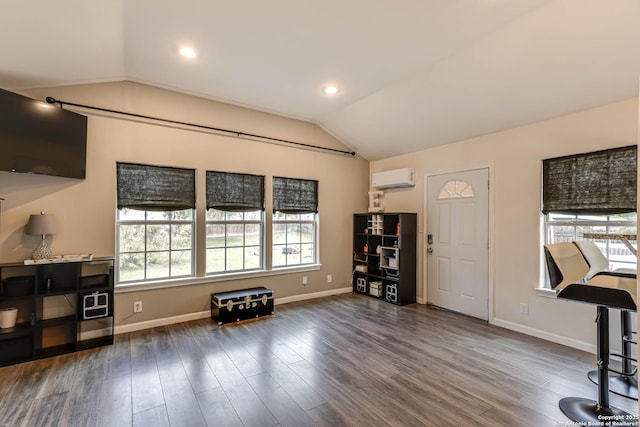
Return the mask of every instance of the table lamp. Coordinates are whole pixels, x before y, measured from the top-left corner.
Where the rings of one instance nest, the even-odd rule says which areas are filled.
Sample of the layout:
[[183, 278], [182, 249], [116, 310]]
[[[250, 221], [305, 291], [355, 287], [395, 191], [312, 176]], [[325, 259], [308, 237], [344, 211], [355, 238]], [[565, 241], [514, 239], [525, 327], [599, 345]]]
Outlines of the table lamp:
[[54, 219], [55, 219], [54, 215], [42, 213], [41, 214], [31, 215], [27, 227], [27, 234], [32, 235], [41, 235], [41, 241], [35, 249], [32, 255], [32, 259], [36, 260], [49, 259], [52, 257], [51, 250], [46, 240], [46, 235], [53, 234], [57, 232]]

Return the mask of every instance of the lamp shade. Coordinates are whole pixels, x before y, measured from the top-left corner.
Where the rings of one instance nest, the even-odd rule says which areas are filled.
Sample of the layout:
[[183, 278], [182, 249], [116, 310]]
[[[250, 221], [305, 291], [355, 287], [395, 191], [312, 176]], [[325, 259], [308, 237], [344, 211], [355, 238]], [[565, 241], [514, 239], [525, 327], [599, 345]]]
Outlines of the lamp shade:
[[55, 222], [55, 216], [50, 214], [46, 214], [42, 213], [42, 214], [31, 215], [27, 227], [27, 234], [32, 235], [42, 235], [55, 234], [57, 230]]

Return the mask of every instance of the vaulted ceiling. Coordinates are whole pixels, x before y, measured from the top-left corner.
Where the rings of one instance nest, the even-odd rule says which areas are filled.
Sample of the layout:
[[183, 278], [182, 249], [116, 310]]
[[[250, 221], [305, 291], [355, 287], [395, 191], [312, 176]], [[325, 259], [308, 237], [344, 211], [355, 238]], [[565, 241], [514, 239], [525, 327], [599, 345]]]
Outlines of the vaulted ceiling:
[[[640, 0], [249, 0], [112, 0], [99, 2], [82, 0], [4, 0], [0, 5], [0, 87], [10, 90], [84, 83], [129, 80], [315, 122], [369, 160], [373, 160], [473, 137], [637, 96], [640, 73]], [[186, 45], [198, 52], [194, 59], [183, 58], [177, 50]], [[323, 94], [323, 88], [331, 83], [339, 89], [334, 96]]]

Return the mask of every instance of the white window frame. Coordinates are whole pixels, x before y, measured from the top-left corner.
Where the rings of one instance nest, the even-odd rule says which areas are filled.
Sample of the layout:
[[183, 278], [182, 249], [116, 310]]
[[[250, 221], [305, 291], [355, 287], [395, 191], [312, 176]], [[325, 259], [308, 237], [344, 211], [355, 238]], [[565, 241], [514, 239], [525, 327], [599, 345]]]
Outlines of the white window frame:
[[[623, 221], [612, 219], [610, 215], [592, 214], [572, 215], [573, 219], [567, 217], [571, 215], [564, 214], [567, 218], [559, 219], [552, 219], [554, 212], [544, 215], [544, 244], [582, 240], [592, 240], [596, 242], [603, 252], [609, 263], [617, 268], [635, 268], [637, 264], [635, 258], [628, 257], [628, 260], [617, 258], [611, 255], [612, 248], [619, 248], [624, 247], [623, 242], [612, 240], [584, 239], [580, 231], [580, 227], [600, 227], [603, 228], [597, 232], [619, 234], [615, 231], [609, 231], [614, 227], [626, 227], [631, 226], [635, 227], [637, 233], [637, 221]], [[555, 226], [573, 227], [573, 234], [562, 240], [555, 240], [551, 229]], [[548, 272], [545, 265], [545, 279], [544, 288], [550, 288], [548, 281]], [[594, 217], [599, 216], [605, 219], [599, 220], [584, 217]], [[625, 251], [629, 250], [625, 247]]]
[[[277, 212], [272, 215], [271, 237], [272, 237], [271, 251], [272, 269], [275, 270], [300, 266], [314, 265], [319, 263], [319, 250], [318, 213], [288, 214]], [[309, 243], [303, 242], [290, 242], [285, 240], [285, 243], [275, 243], [274, 238], [276, 225], [284, 225], [286, 226], [291, 225], [298, 225], [302, 231], [304, 226], [312, 226], [312, 231], [313, 241]], [[313, 255], [310, 261], [304, 262], [303, 251], [301, 245], [311, 244], [313, 251]], [[285, 254], [285, 264], [279, 264], [277, 266], [274, 262], [276, 255]], [[300, 259], [300, 263], [288, 263], [289, 255], [299, 255]], [[300, 219], [306, 215], [312, 216], [312, 219]], [[286, 252], [291, 247], [292, 253]], [[297, 246], [298, 253], [293, 252]], [[295, 219], [291, 217], [299, 216]]]
[[[253, 212], [259, 212], [260, 220], [249, 219], [245, 219], [245, 212], [231, 212], [219, 211], [225, 213], [225, 219], [221, 220], [215, 219], [209, 219], [209, 210], [207, 210], [206, 217], [206, 226], [213, 225], [223, 225], [225, 228], [225, 244], [221, 247], [208, 247], [208, 237], [205, 237], [205, 268], [207, 276], [211, 276], [222, 275], [232, 273], [251, 272], [264, 270], [265, 260], [264, 249], [265, 245], [264, 241], [265, 219], [264, 211], [250, 211]], [[239, 246], [227, 246], [226, 231], [228, 225], [243, 225], [243, 231], [245, 225], [259, 225], [259, 244], [257, 245], [260, 257], [259, 266], [255, 268], [246, 268], [231, 270], [227, 268], [226, 256], [228, 248], [243, 248], [243, 257], [245, 253], [247, 247], [254, 247], [255, 245], [246, 245], [246, 232], [243, 232], [243, 245]], [[208, 258], [208, 251], [211, 249], [224, 249], [225, 253], [225, 270], [209, 270]], [[243, 219], [226, 219], [227, 214], [242, 213]], [[243, 259], [243, 266], [245, 265], [244, 258]]]
[[[135, 219], [136, 220], [121, 219], [120, 214], [125, 208], [116, 210], [116, 256], [117, 270], [116, 285], [127, 285], [135, 283], [145, 283], [195, 277], [195, 269], [196, 249], [195, 245], [196, 223], [196, 213], [195, 209], [191, 209], [191, 220], [165, 220], [147, 219], [149, 213], [166, 212], [171, 211], [139, 211], [144, 213], [145, 220]], [[148, 250], [146, 235], [148, 225], [168, 225], [170, 230], [169, 235], [169, 276], [155, 277], [148, 277], [147, 270], [147, 258], [149, 253], [164, 252], [168, 250], [159, 251], [153, 250]], [[121, 252], [121, 235], [120, 231], [121, 225], [145, 225], [144, 251], [137, 251]], [[128, 280], [121, 280], [122, 271], [120, 264], [122, 256], [131, 253], [140, 253], [144, 254], [145, 261], [144, 266], [144, 277]], [[190, 249], [171, 249], [171, 227], [174, 225], [191, 225], [191, 236]], [[173, 252], [191, 251], [190, 274], [171, 276], [171, 256]]]

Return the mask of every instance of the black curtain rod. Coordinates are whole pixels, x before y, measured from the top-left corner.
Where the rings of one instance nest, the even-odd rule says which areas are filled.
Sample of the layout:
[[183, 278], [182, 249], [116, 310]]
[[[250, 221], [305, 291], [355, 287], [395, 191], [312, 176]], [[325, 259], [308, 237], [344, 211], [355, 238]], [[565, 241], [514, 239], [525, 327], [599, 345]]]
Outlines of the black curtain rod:
[[66, 105], [104, 112], [129, 116], [144, 119], [164, 122], [179, 125], [192, 127], [230, 134], [236, 137], [243, 138], [241, 137], [257, 138], [269, 141], [294, 145], [296, 146], [321, 150], [347, 155], [356, 156], [355, 152], [336, 149], [277, 138], [226, 129], [168, 119], [133, 113], [110, 109], [80, 104], [59, 100], [52, 97], [46, 97], [46, 102], [50, 104], [57, 104], [62, 108]]

